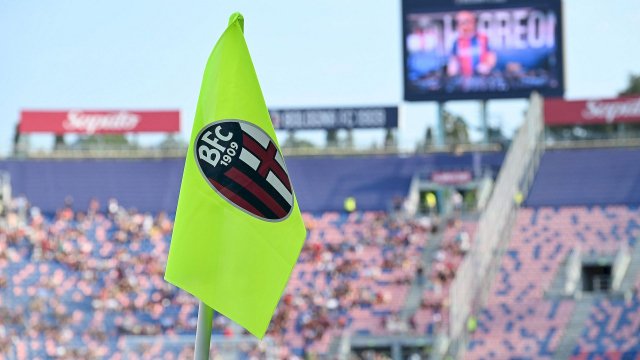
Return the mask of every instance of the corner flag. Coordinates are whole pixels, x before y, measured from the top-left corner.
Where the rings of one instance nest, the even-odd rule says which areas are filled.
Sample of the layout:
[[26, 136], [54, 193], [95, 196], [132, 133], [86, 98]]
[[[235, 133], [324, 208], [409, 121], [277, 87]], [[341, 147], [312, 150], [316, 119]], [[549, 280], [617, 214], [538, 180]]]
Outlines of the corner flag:
[[243, 34], [244, 21], [242, 15], [235, 13], [214, 48], [206, 65], [186, 159], [165, 276], [167, 281], [194, 295], [210, 307], [238, 323], [258, 338], [263, 337], [300, 252], [306, 233], [298, 205], [249, 53]]

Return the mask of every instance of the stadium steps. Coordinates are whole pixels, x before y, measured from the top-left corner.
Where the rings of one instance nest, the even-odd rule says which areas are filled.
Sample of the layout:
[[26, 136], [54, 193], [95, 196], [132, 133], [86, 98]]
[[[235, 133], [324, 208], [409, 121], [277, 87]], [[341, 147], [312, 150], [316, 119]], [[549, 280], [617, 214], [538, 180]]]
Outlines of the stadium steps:
[[[583, 261], [583, 254], [575, 248], [564, 256], [557, 269], [550, 287], [545, 292], [545, 297], [552, 299], [559, 298], [557, 297], [564, 298], [569, 296], [573, 296], [576, 292], [580, 290], [582, 284], [580, 278], [570, 279], [572, 269], [575, 270], [576, 262], [579, 264]], [[567, 286], [570, 281], [573, 281], [573, 289], [567, 289]], [[600, 259], [604, 257], [610, 258], [606, 255], [603, 255], [598, 258]], [[613, 262], [613, 257], [609, 261]]]
[[546, 295], [552, 297], [556, 297], [560, 296], [561, 297], [565, 295], [565, 287], [568, 277], [567, 275], [568, 257], [565, 257], [560, 264], [557, 270], [550, 287], [546, 291]]
[[631, 254], [631, 262], [630, 262], [621, 284], [620, 290], [624, 292], [629, 291], [639, 282], [638, 277], [640, 277], [640, 246], [635, 245]]
[[448, 223], [452, 215], [449, 214], [441, 219], [440, 226], [437, 232], [431, 235], [423, 251], [422, 257], [423, 275], [422, 281], [416, 277], [413, 281], [409, 291], [408, 291], [405, 303], [400, 312], [400, 321], [407, 322], [413, 316], [420, 307], [424, 291], [428, 286], [430, 282], [428, 274], [431, 274], [431, 266], [436, 253], [441, 247], [447, 222]]
[[553, 357], [554, 360], [565, 360], [570, 358], [575, 348], [584, 328], [584, 325], [592, 309], [594, 300], [590, 295], [577, 300], [572, 314], [562, 337]]

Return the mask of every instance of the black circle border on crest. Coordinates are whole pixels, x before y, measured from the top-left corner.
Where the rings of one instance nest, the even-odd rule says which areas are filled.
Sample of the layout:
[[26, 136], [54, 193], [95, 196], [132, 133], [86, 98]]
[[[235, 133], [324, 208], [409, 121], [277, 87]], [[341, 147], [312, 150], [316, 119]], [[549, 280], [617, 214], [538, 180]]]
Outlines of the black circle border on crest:
[[[195, 162], [203, 180], [222, 198], [227, 202], [239, 210], [257, 219], [269, 222], [276, 223], [284, 221], [288, 219], [292, 213], [296, 202], [296, 196], [292, 185], [292, 204], [287, 214], [283, 217], [279, 219], [270, 219], [262, 217], [252, 213], [236, 204], [221, 193], [207, 178], [203, 171], [198, 159], [198, 153], [196, 144], [199, 140], [202, 134], [217, 124], [229, 122], [241, 123], [245, 123], [256, 128], [263, 133], [276, 145], [277, 143], [263, 129], [251, 122], [239, 119], [225, 119], [219, 120], [207, 124], [198, 132], [192, 145], [193, 147], [193, 153]], [[278, 146], [276, 149], [283, 159], [284, 169], [290, 183], [291, 181], [288, 170], [284, 161], [284, 157]]]

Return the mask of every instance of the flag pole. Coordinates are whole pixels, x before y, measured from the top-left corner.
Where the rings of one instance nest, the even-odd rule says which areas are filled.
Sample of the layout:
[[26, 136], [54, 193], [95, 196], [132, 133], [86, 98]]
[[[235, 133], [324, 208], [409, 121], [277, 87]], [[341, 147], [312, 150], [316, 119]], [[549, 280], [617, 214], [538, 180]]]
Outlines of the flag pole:
[[205, 304], [204, 302], [200, 301], [199, 306], [194, 355], [194, 360], [209, 360], [210, 350], [210, 344], [212, 328], [213, 309]]

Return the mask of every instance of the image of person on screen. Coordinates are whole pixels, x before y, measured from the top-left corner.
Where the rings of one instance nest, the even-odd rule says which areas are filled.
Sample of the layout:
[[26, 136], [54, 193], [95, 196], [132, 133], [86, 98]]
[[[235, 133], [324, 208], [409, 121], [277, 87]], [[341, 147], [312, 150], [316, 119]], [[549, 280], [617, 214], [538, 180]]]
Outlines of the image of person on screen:
[[450, 77], [456, 76], [471, 77], [475, 75], [487, 75], [492, 71], [496, 64], [496, 55], [489, 47], [488, 37], [484, 34], [477, 32], [475, 15], [469, 11], [461, 11], [456, 14], [456, 19], [457, 37], [453, 44], [447, 66], [447, 72]]

